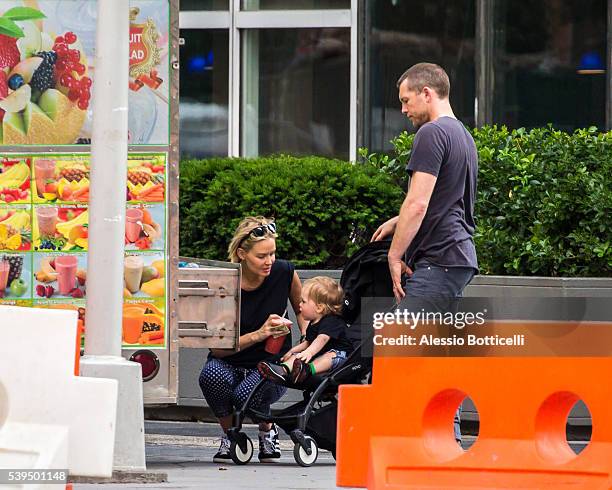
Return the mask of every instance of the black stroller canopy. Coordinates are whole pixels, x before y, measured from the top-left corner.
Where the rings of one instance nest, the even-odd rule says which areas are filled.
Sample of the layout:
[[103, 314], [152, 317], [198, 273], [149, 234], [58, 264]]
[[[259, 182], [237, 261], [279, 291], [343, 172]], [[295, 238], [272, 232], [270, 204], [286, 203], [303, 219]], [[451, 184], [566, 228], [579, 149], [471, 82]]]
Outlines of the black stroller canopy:
[[346, 322], [350, 324], [357, 322], [361, 309], [361, 298], [386, 298], [393, 297], [393, 291], [387, 256], [391, 241], [384, 240], [369, 243], [361, 248], [350, 257], [345, 266], [342, 273], [340, 283], [345, 293], [345, 297], [342, 315]]

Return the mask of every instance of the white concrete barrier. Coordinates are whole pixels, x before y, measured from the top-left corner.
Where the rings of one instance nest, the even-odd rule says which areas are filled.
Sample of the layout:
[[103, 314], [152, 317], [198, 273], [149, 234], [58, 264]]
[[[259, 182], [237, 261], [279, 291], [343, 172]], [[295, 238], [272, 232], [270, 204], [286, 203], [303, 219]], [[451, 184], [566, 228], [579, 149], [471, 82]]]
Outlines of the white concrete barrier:
[[[0, 417], [0, 468], [36, 469], [55, 468], [67, 468], [71, 475], [110, 477], [112, 473], [118, 385], [116, 380], [80, 377], [74, 376], [77, 311], [0, 306], [0, 327], [2, 334], [0, 345]], [[51, 490], [52, 486], [44, 485], [45, 490]]]

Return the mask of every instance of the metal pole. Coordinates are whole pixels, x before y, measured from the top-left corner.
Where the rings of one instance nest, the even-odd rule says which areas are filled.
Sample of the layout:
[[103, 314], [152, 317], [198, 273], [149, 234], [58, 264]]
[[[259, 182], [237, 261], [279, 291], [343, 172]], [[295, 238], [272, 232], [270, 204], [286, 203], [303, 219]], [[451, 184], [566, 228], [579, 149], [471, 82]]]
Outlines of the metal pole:
[[88, 269], [85, 350], [86, 355], [121, 356], [121, 341], [123, 290], [123, 272], [127, 168], [129, 35], [129, 2], [122, 0], [98, 0], [97, 32], [93, 92], [93, 124], [91, 154], [91, 172]]
[[140, 472], [146, 470], [144, 443], [144, 419], [141, 366], [121, 358], [122, 336], [123, 270], [124, 252], [127, 163], [129, 46], [129, 3], [125, 0], [97, 0], [97, 29], [93, 102], [93, 122], [91, 158], [89, 242], [85, 347], [85, 355], [81, 360], [81, 376], [118, 379], [119, 385], [113, 469]]
[[607, 11], [607, 38], [606, 63], [607, 67], [606, 74], [606, 115], [605, 126], [607, 130], [612, 130], [612, 0], [608, 0]]
[[354, 163], [357, 161], [357, 151], [358, 107], [358, 75], [359, 53], [358, 49], [359, 45], [358, 40], [358, 0], [351, 0], [351, 16], [350, 39], [350, 85], [349, 89], [350, 93], [349, 108], [349, 145], [348, 160]]

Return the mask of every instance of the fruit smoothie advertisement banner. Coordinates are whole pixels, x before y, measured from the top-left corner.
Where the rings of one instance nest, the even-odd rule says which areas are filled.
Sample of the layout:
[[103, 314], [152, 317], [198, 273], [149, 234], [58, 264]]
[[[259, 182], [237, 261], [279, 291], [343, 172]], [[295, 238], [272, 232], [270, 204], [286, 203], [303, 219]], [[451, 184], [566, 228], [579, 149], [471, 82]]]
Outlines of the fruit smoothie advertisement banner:
[[135, 301], [127, 298], [124, 303], [123, 328], [123, 343], [130, 347], [144, 346], [153, 347], [157, 346], [162, 348], [165, 344], [165, 304], [163, 300], [155, 300], [147, 302]]
[[88, 209], [83, 206], [65, 205], [61, 206], [38, 204], [33, 207], [33, 231], [32, 238], [34, 251], [52, 251], [75, 252], [88, 251]]
[[[0, 145], [56, 145], [89, 144], [91, 140], [92, 122], [92, 88], [96, 81], [94, 60], [97, 6], [96, 0], [0, 0]], [[130, 0], [130, 37], [128, 125], [128, 140], [130, 144], [169, 145], [169, 2], [165, 0]]]
[[87, 253], [46, 253], [36, 252], [33, 254], [34, 274], [35, 301], [42, 298], [51, 299], [80, 299], [85, 297], [86, 291]]
[[[4, 156], [0, 163], [0, 303], [49, 308], [69, 308], [79, 311], [80, 324], [84, 327], [87, 286], [87, 276], [89, 175], [90, 161], [88, 154], [45, 154]], [[124, 344], [130, 347], [144, 346], [162, 348], [166, 347], [166, 258], [167, 254], [166, 153], [129, 154], [127, 166], [124, 278]]]
[[32, 306], [31, 296], [32, 296], [31, 282], [32, 272], [32, 259], [31, 254], [17, 253], [2, 253], [0, 256], [0, 294], [2, 298], [1, 303], [5, 304], [23, 306]]

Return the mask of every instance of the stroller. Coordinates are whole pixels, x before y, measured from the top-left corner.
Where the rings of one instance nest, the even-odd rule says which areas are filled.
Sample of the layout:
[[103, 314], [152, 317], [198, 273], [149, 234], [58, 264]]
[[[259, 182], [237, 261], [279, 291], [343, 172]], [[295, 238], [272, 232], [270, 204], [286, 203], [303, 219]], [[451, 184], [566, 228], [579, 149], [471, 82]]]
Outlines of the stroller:
[[349, 326], [348, 334], [355, 347], [353, 351], [341, 366], [327, 373], [313, 376], [300, 385], [286, 384], [289, 388], [303, 390], [303, 400], [294, 404], [287, 408], [273, 413], [261, 413], [248, 406], [267, 381], [263, 380], [258, 383], [248, 397], [243, 407], [233, 414], [232, 426], [228, 431], [227, 435], [230, 441], [230, 455], [234, 463], [241, 465], [248, 464], [254, 453], [253, 442], [241, 429], [246, 415], [255, 420], [273, 422], [282, 428], [290, 437], [294, 444], [294, 458], [299, 465], [306, 467], [314, 464], [318, 457], [319, 448], [329, 450], [335, 459], [336, 453], [337, 405], [338, 387], [343, 384], [364, 384], [371, 372], [373, 358], [362, 356], [362, 348], [371, 340], [371, 336], [361, 339], [361, 299], [367, 297], [387, 298], [391, 307], [393, 303], [393, 294], [387, 259], [390, 241], [381, 241], [368, 244], [353, 254], [344, 267], [340, 282], [345, 294], [342, 316]]

